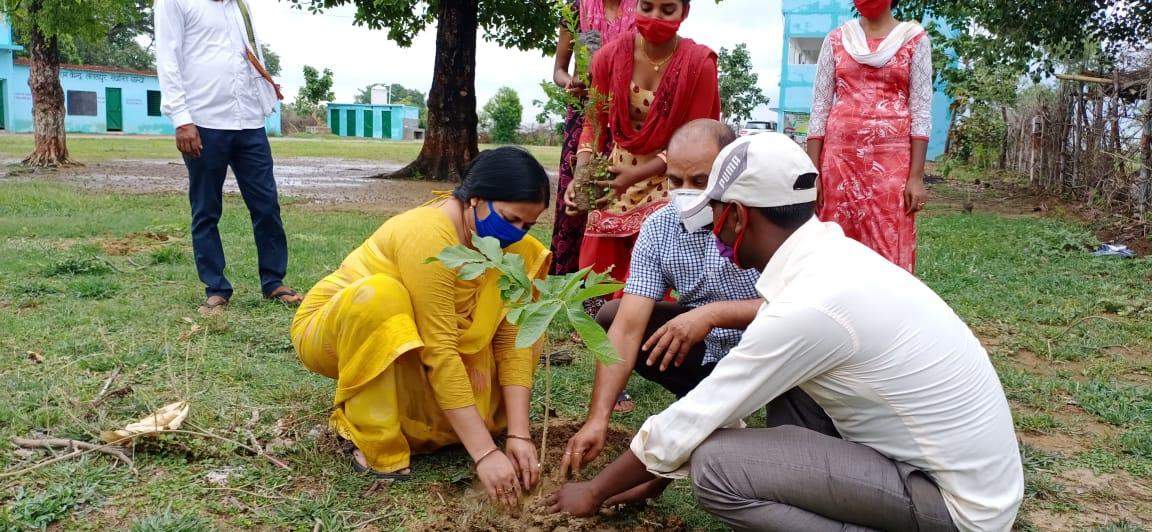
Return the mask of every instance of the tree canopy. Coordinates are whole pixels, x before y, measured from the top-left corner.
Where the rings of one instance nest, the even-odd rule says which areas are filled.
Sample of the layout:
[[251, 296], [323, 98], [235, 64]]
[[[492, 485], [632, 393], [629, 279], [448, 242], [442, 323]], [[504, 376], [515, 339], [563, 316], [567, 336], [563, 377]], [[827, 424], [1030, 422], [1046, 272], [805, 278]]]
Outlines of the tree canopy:
[[293, 105], [299, 114], [310, 114], [316, 111], [321, 102], [330, 102], [336, 98], [332, 90], [333, 82], [333, 72], [329, 69], [325, 68], [322, 74], [314, 67], [305, 64], [303, 68], [304, 85], [300, 88], [296, 99]]
[[0, 0], [0, 12], [6, 16], [21, 41], [26, 43], [34, 31], [49, 40], [54, 40], [61, 49], [75, 48], [78, 44], [117, 39], [128, 31], [136, 35], [133, 28], [146, 27], [150, 32], [151, 22], [141, 20], [140, 7], [136, 0]]
[[508, 144], [517, 142], [519, 137], [519, 130], [523, 113], [523, 108], [518, 94], [514, 89], [507, 87], [502, 87], [496, 93], [484, 106], [482, 122], [491, 136], [493, 142], [500, 144]]
[[[553, 0], [478, 0], [478, 26], [483, 32], [483, 38], [507, 48], [552, 50], [555, 44], [558, 15], [554, 12]], [[284, 0], [295, 7], [317, 13], [329, 8], [345, 5], [353, 5], [357, 8], [354, 23], [376, 30], [387, 30], [388, 38], [402, 46], [410, 46], [414, 38], [437, 20], [437, 0]]]
[[901, 17], [920, 19], [926, 15], [936, 20], [928, 24], [936, 48], [938, 69], [949, 85], [961, 82], [971, 64], [978, 63], [989, 66], [1007, 67], [1032, 74], [1036, 79], [1053, 73], [1060, 64], [1083, 59], [1087, 49], [1098, 48], [1114, 58], [1133, 47], [1146, 46], [1152, 36], [1152, 3], [1145, 0], [971, 0], [960, 2], [953, 0], [905, 0], [899, 7]]
[[754, 71], [751, 56], [745, 43], [739, 43], [731, 50], [721, 48], [718, 55], [719, 83], [722, 113], [724, 120], [731, 124], [742, 122], [750, 119], [754, 110], [760, 105], [767, 104], [770, 100], [758, 85], [758, 75]]
[[264, 66], [270, 76], [277, 77], [281, 72], [281, 59], [278, 53], [274, 51], [265, 43], [260, 44], [261, 51], [264, 61]]

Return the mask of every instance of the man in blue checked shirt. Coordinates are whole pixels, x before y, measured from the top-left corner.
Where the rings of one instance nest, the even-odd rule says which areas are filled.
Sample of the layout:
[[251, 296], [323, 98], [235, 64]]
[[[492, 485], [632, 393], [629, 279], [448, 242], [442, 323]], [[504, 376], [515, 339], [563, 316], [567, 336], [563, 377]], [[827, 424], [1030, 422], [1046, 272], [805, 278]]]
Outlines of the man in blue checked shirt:
[[[563, 474], [578, 473], [582, 466], [594, 460], [603, 448], [612, 411], [632, 372], [662, 386], [681, 398], [709, 374], [721, 358], [740, 341], [742, 330], [753, 320], [762, 302], [754, 287], [760, 272], [740, 269], [720, 254], [708, 226], [711, 222], [710, 213], [698, 219], [681, 219], [681, 209], [704, 192], [713, 163], [722, 149], [736, 139], [731, 129], [717, 120], [703, 119], [685, 124], [670, 140], [667, 159], [669, 184], [674, 188], [672, 202], [646, 219], [635, 244], [630, 271], [623, 298], [606, 304], [597, 317], [623, 362], [597, 366], [589, 414], [584, 426], [568, 443], [561, 468]], [[679, 296], [676, 302], [664, 301], [672, 290]]]

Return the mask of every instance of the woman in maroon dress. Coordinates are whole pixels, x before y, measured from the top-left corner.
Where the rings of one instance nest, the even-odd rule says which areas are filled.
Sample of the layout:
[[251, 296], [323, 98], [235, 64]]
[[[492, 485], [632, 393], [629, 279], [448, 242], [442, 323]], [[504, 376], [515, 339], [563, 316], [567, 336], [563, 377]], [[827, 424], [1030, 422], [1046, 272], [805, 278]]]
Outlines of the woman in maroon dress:
[[[617, 37], [634, 29], [636, 17], [635, 0], [576, 0], [572, 5], [579, 18], [580, 26], [575, 33], [562, 22], [559, 32], [553, 79], [556, 84], [583, 101], [587, 89], [582, 82], [569, 72], [573, 57], [574, 39], [581, 38], [595, 51], [597, 44], [607, 44]], [[586, 222], [586, 213], [570, 213], [562, 201], [558, 201], [555, 213], [555, 220], [551, 247], [553, 258], [551, 275], [560, 275], [578, 271], [579, 255]], [[558, 197], [562, 197], [573, 177], [579, 141], [583, 128], [583, 114], [570, 106], [565, 122], [558, 183]]]

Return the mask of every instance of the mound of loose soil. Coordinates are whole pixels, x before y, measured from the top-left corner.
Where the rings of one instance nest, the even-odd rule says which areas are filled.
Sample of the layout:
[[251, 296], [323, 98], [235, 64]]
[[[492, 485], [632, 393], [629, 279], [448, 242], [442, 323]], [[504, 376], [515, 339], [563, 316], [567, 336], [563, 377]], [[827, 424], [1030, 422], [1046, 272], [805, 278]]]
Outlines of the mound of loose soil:
[[180, 238], [169, 234], [149, 231], [131, 233], [121, 238], [114, 238], [102, 239], [99, 243], [104, 252], [111, 256], [126, 256], [145, 251], [149, 251], [163, 246]]
[[[570, 532], [630, 530], [649, 531], [669, 531], [688, 530], [683, 521], [675, 517], [664, 516], [645, 509], [603, 510], [599, 516], [590, 518], [576, 518], [561, 514], [549, 514], [544, 500], [564, 483], [556, 478], [566, 443], [580, 428], [580, 423], [568, 420], [555, 420], [550, 423], [548, 435], [548, 447], [544, 461], [544, 476], [539, 487], [524, 500], [522, 507], [517, 514], [504, 513], [491, 505], [478, 482], [466, 489], [463, 495], [444, 496], [446, 506], [438, 519], [418, 529], [427, 532], [507, 530]], [[600, 470], [630, 446], [631, 434], [613, 427], [609, 432], [604, 451], [584, 472], [584, 479]]]

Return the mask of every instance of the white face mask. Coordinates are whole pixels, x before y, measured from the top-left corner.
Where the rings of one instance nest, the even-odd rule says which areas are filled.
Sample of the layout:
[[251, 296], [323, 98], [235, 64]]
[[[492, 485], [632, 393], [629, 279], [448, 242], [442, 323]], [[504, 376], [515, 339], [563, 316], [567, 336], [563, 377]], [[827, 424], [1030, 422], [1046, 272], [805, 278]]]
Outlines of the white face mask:
[[684, 213], [704, 192], [703, 190], [687, 189], [677, 189], [672, 191], [672, 200], [680, 214], [682, 223], [689, 232], [694, 232], [700, 230], [713, 223], [713, 214], [711, 208], [706, 208], [691, 216], [686, 218]]

